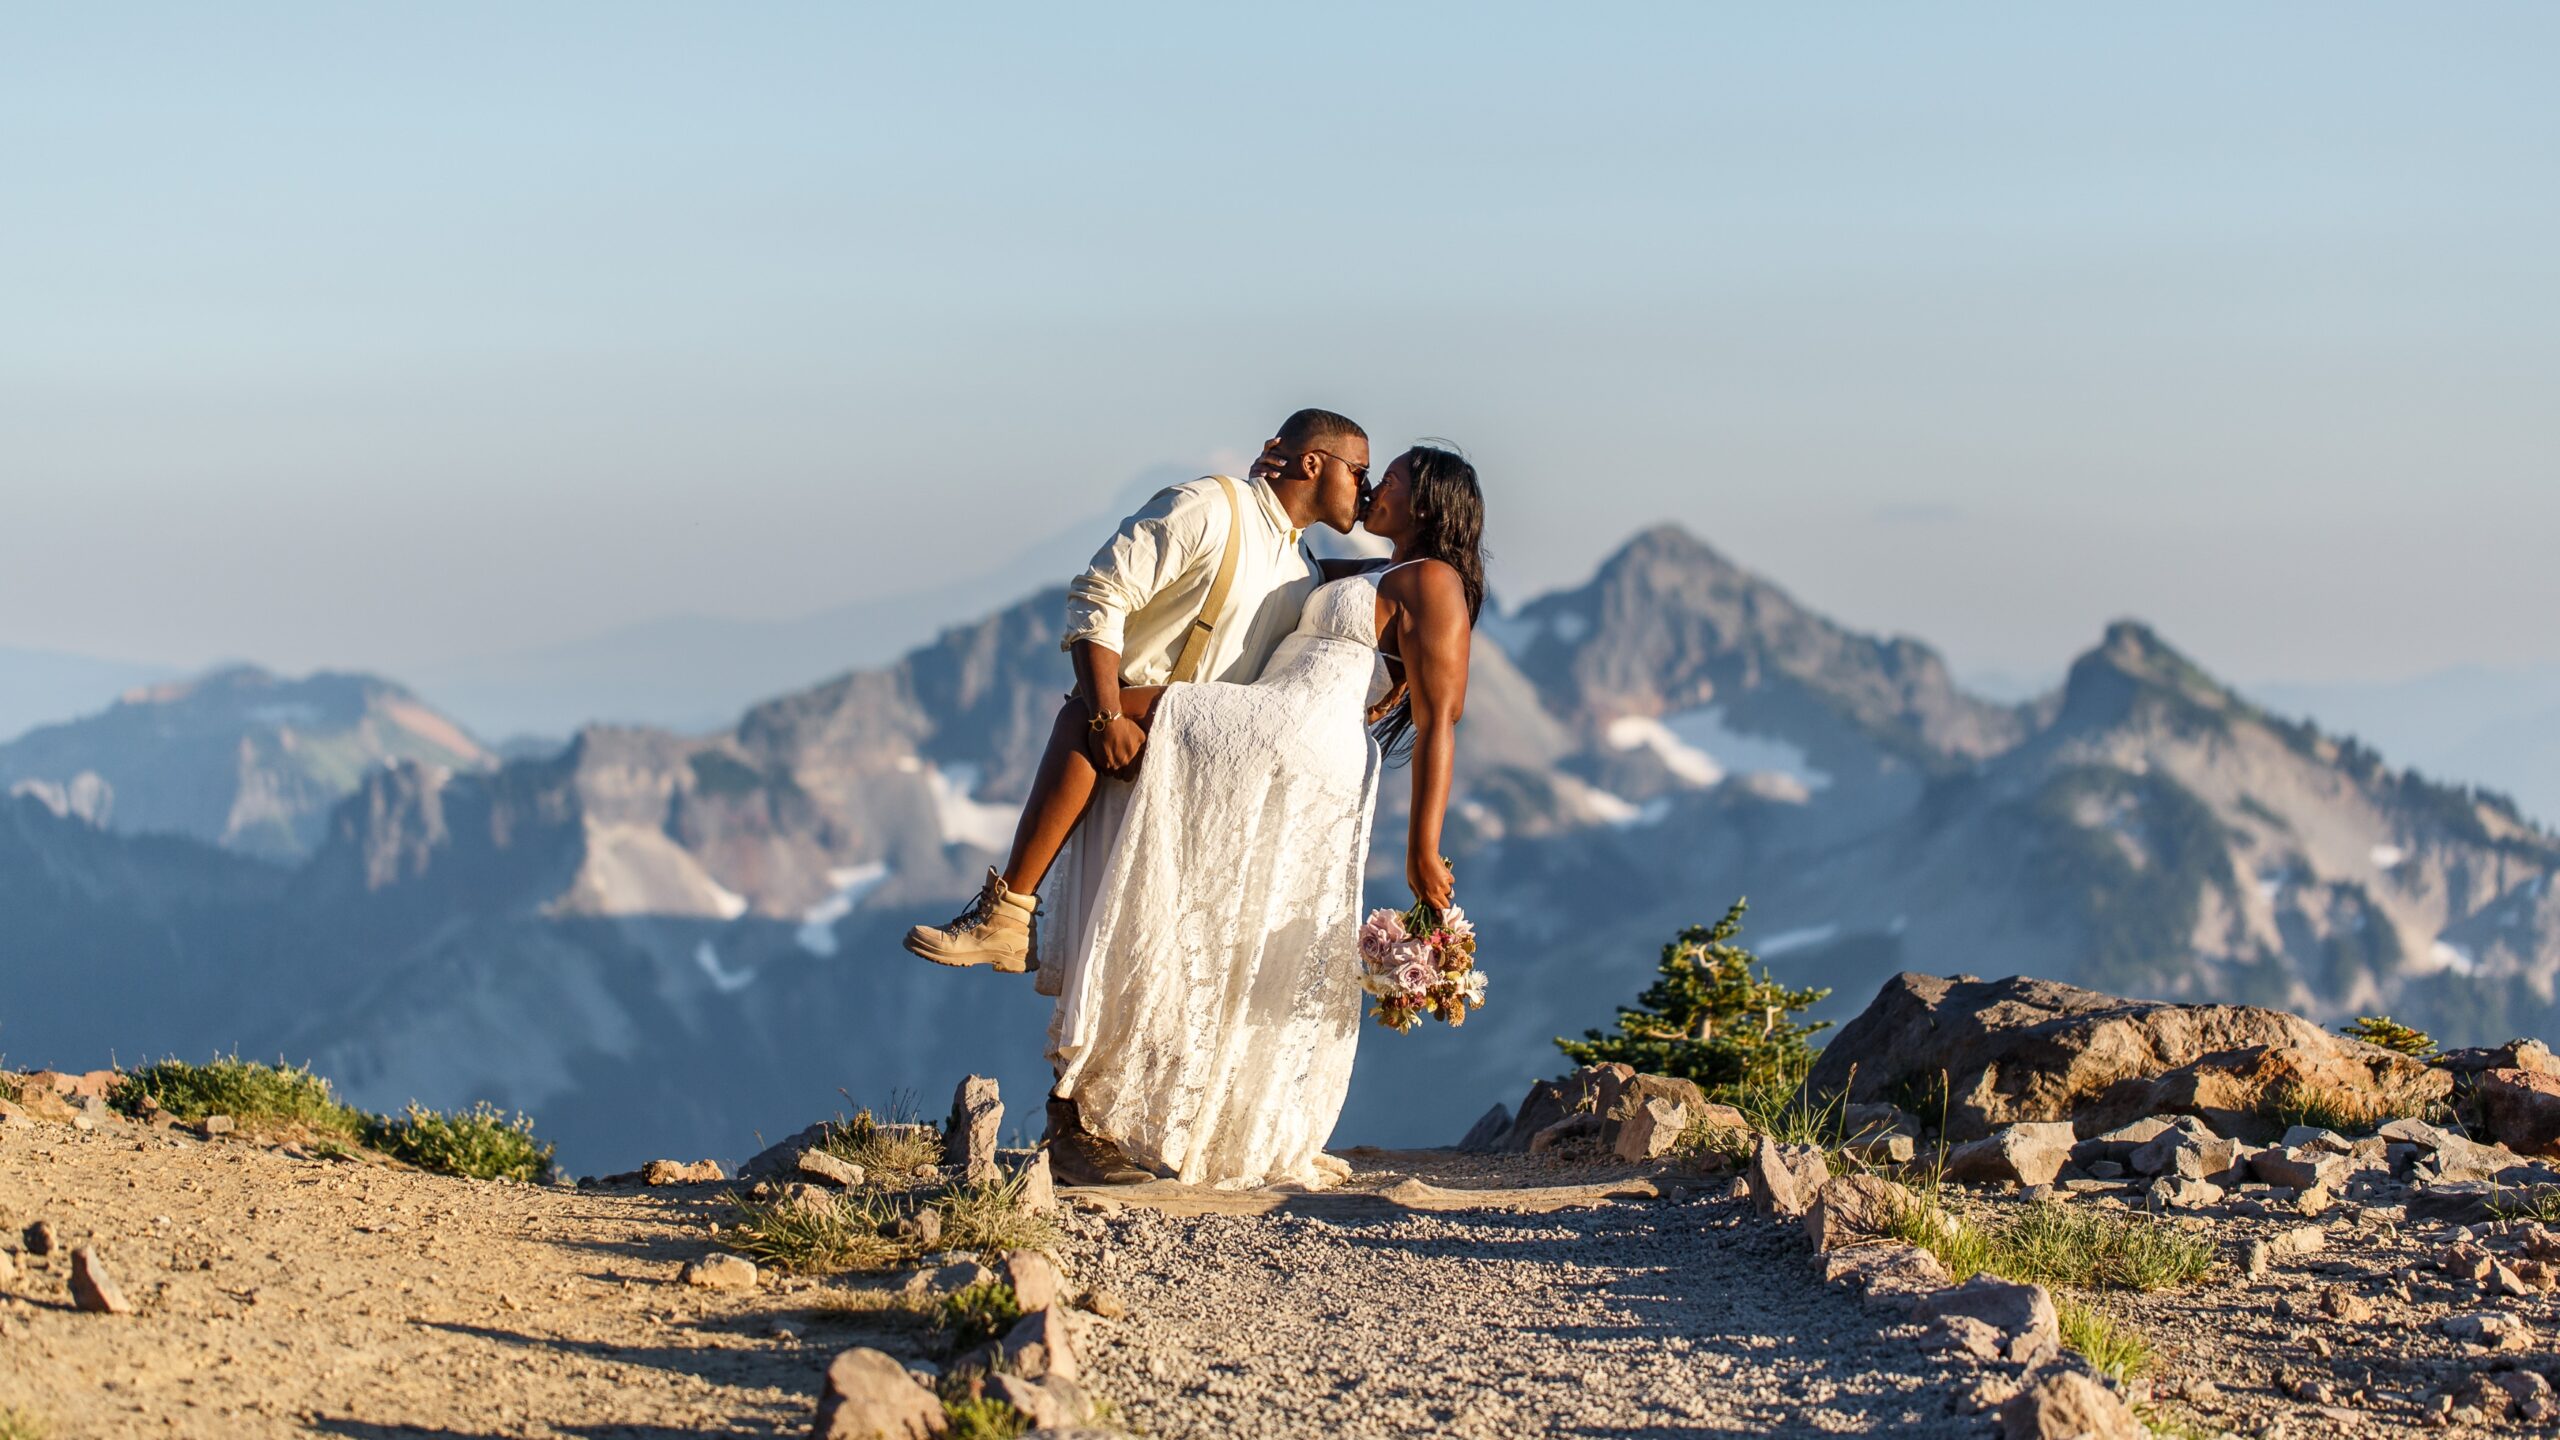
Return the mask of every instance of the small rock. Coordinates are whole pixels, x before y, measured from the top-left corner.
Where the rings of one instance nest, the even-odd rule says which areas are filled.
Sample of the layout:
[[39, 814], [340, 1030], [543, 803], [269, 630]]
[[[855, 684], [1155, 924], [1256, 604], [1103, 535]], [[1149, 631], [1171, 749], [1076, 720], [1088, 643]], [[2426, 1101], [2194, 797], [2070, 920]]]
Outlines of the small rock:
[[920, 1384], [896, 1359], [876, 1350], [857, 1348], [840, 1353], [828, 1366], [818, 1404], [811, 1440], [922, 1440], [942, 1433], [947, 1426], [942, 1403], [934, 1393]]
[[235, 1133], [236, 1127], [233, 1117], [223, 1114], [212, 1114], [204, 1117], [199, 1121], [197, 1127], [199, 1134], [208, 1139]]
[[896, 1237], [928, 1250], [939, 1243], [942, 1231], [942, 1219], [939, 1211], [927, 1208], [898, 1220], [892, 1228]]
[[2294, 1198], [2294, 1209], [2306, 1218], [2315, 1218], [2331, 1209], [2337, 1203], [2334, 1195], [2326, 1186], [2314, 1186], [2300, 1191]]
[[713, 1183], [722, 1181], [727, 1177], [716, 1161], [707, 1159], [688, 1165], [668, 1159], [655, 1159], [644, 1164], [639, 1175], [644, 1185], [655, 1186]]
[[2530, 1328], [2521, 1317], [2501, 1311], [2485, 1310], [2451, 1315], [2441, 1322], [2440, 1329], [2449, 1339], [2493, 1350], [2511, 1350], [2527, 1348], [2533, 1343]]
[[1078, 1366], [1064, 1311], [1055, 1307], [1024, 1315], [1006, 1334], [999, 1346], [1013, 1373], [1034, 1379], [1057, 1375], [1073, 1381], [1077, 1376]]
[[2305, 1147], [2291, 1150], [2269, 1149], [2256, 1152], [2247, 1161], [2249, 1171], [2260, 1181], [2283, 1188], [2298, 1190], [2317, 1188], [2335, 1189], [2344, 1185], [2350, 1167], [2345, 1157], [2323, 1150]]
[[2438, 1269], [2459, 1281], [2474, 1284], [2486, 1282], [2497, 1265], [2495, 1258], [2484, 1248], [2467, 1240], [2460, 1240], [2447, 1247], [2437, 1258]]
[[1017, 1210], [1034, 1215], [1048, 1214], [1056, 1210], [1057, 1200], [1049, 1153], [1045, 1148], [1035, 1153], [1018, 1173], [1019, 1184], [1016, 1191], [1015, 1206]]
[[27, 1226], [23, 1233], [23, 1244], [27, 1253], [37, 1256], [45, 1256], [53, 1253], [57, 1246], [56, 1230], [48, 1220], [38, 1220]]
[[1792, 1219], [1804, 1215], [1824, 1183], [1830, 1179], [1827, 1162], [1816, 1147], [1783, 1145], [1762, 1134], [1742, 1177], [1755, 1207], [1763, 1214]]
[[758, 1270], [754, 1263], [742, 1256], [721, 1252], [687, 1263], [680, 1272], [679, 1280], [688, 1285], [705, 1288], [728, 1290], [754, 1289], [758, 1280]]
[[1870, 1304], [1890, 1310], [1908, 1310], [1921, 1299], [1947, 1288], [1951, 1279], [1936, 1257], [1916, 1245], [1895, 1241], [1882, 1241], [1831, 1252], [1820, 1257], [1824, 1283], [1849, 1286]]
[[2251, 1280], [2263, 1279], [2269, 1271], [2273, 1251], [2265, 1241], [2252, 1239], [2243, 1247], [2243, 1267], [2246, 1277]]
[[2125, 1402], [2106, 1386], [2082, 1373], [2063, 1371], [2042, 1377], [2011, 1400], [2000, 1411], [2002, 1440], [2144, 1440], [2146, 1433]]
[[1618, 1125], [1612, 1153], [1619, 1161], [1639, 1163], [1663, 1158], [1676, 1149], [1688, 1122], [1688, 1108], [1676, 1100], [1663, 1097], [1647, 1098]]
[[2221, 1204], [2227, 1196], [2222, 1188], [2208, 1181], [2162, 1176], [2154, 1180], [2145, 1193], [2145, 1204], [2152, 1209], [2201, 1209]]
[[1080, 1300], [1081, 1305], [1086, 1311], [1106, 1320], [1117, 1320], [1125, 1317], [1128, 1312], [1126, 1303], [1117, 1293], [1107, 1289], [1096, 1287], [1085, 1291]]
[[2005, 1358], [2006, 1337], [1989, 1323], [1968, 1315], [1950, 1315], [1941, 1317], [1921, 1335], [1920, 1342], [1924, 1348], [1936, 1352], [1953, 1353], [1984, 1363], [1995, 1363]]
[[2134, 1151], [2129, 1162], [2137, 1173], [2180, 1180], [2200, 1180], [2223, 1186], [2244, 1178], [2239, 1143], [2214, 1134], [2199, 1123], [2193, 1129], [2182, 1127], [2167, 1131]]
[[132, 1307], [109, 1274], [101, 1256], [94, 1248], [84, 1246], [74, 1249], [71, 1254], [70, 1288], [76, 1310], [85, 1312], [109, 1314], [132, 1314]]
[[987, 1390], [1026, 1418], [1038, 1433], [1051, 1434], [1067, 1427], [1078, 1426], [1093, 1418], [1095, 1407], [1082, 1389], [1070, 1378], [1054, 1374], [1038, 1380], [1000, 1373], [989, 1376], [985, 1382]]
[[944, 1166], [957, 1171], [969, 1183], [984, 1183], [998, 1178], [996, 1154], [1004, 1109], [995, 1079], [973, 1075], [964, 1078], [955, 1091], [950, 1119], [944, 1133]]
[[1901, 1215], [1917, 1206], [1916, 1198], [1905, 1187], [1876, 1175], [1843, 1175], [1825, 1181], [1804, 1217], [1806, 1231], [1818, 1253], [1887, 1234]]
[[2327, 1232], [2324, 1226], [2314, 1224], [2296, 1227], [2279, 1232], [2269, 1241], [2272, 1253], [2279, 1257], [2308, 1255], [2321, 1251], [2326, 1244]]
[[2342, 1287], [2331, 1287], [2322, 1292], [2318, 1301], [2321, 1312], [2333, 1320], [2350, 1324], [2364, 1324], [2374, 1319], [2374, 1309], [2370, 1302]]
[[862, 1167], [818, 1148], [801, 1151], [795, 1162], [795, 1172], [828, 1184], [846, 1188], [861, 1186], [866, 1178]]
[[1991, 1325], [2004, 1336], [2005, 1357], [2013, 1363], [2032, 1364], [2059, 1352], [2058, 1315], [2047, 1291], [2040, 1285], [2015, 1283], [1979, 1274], [1965, 1283], [1922, 1298], [1913, 1309], [1913, 1318], [1924, 1323], [1949, 1315], [1966, 1315]]
[[1528, 1139], [1527, 1147], [1530, 1153], [1544, 1153], [1558, 1147], [1579, 1142], [1596, 1141], [1602, 1136], [1605, 1126], [1603, 1117], [1595, 1113], [1585, 1112], [1567, 1116], [1542, 1128]]
[[2127, 1167], [2121, 1162], [2110, 1160], [2097, 1160], [2088, 1163], [2084, 1168], [2090, 1178], [2105, 1181], [2121, 1179], [2127, 1174]]
[[2528, 1298], [2538, 1293], [2536, 1288], [2526, 1283], [2514, 1269], [2502, 1263], [2493, 1263], [2483, 1289], [2491, 1297]]
[[1978, 1183], [2012, 1182], [2022, 1185], [2050, 1185], [2070, 1161], [2074, 1142], [2072, 1126], [2067, 1122], [2030, 1122], [2011, 1125], [1983, 1139], [1958, 1146], [1947, 1155], [1946, 1173], [1949, 1178]]
[[2560, 1397], [2555, 1397], [2554, 1388], [2544, 1375], [2529, 1369], [2498, 1373], [2491, 1378], [2509, 1397], [2517, 1418], [2529, 1424], [2543, 1424], [2560, 1418]]
[[781, 1341], [790, 1341], [800, 1339], [804, 1333], [803, 1327], [788, 1322], [777, 1320], [770, 1325], [767, 1332], [769, 1338]]
[[1063, 1289], [1063, 1279], [1056, 1265], [1047, 1255], [1035, 1250], [1018, 1249], [1005, 1253], [1000, 1263], [1000, 1276], [1012, 1289], [1019, 1310], [1025, 1314], [1050, 1308], [1057, 1303]]

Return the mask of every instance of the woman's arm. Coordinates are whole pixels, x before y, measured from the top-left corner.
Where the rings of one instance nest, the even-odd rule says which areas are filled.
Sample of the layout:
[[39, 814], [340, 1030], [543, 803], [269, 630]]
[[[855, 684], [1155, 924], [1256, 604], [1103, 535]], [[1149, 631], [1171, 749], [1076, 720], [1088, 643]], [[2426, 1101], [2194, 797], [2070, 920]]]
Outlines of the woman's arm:
[[1441, 853], [1442, 831], [1452, 783], [1455, 728], [1465, 708], [1471, 628], [1464, 589], [1455, 570], [1443, 563], [1427, 562], [1398, 569], [1382, 583], [1382, 594], [1396, 609], [1388, 625], [1407, 675], [1415, 740], [1412, 764], [1412, 798], [1408, 842], [1408, 880], [1418, 900], [1446, 910], [1453, 899], [1454, 879]]

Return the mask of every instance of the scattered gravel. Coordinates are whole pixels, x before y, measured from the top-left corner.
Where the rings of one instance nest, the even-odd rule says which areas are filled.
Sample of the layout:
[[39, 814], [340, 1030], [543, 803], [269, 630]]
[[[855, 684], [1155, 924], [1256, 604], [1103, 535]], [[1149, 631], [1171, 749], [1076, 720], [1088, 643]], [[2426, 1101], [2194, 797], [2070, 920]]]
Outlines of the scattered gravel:
[[1705, 1432], [1984, 1435], [1985, 1420], [1961, 1414], [1943, 1366], [1906, 1340], [1885, 1338], [1874, 1315], [1816, 1282], [1800, 1235], [1750, 1218], [1741, 1203], [1718, 1200], [1625, 1205], [1544, 1215], [1468, 1213], [1347, 1221], [1297, 1215], [1168, 1217], [1141, 1210], [1074, 1217], [1070, 1267], [1127, 1301], [1130, 1319], [1092, 1327], [1085, 1341], [1087, 1381], [1153, 1437], [1683, 1435]]

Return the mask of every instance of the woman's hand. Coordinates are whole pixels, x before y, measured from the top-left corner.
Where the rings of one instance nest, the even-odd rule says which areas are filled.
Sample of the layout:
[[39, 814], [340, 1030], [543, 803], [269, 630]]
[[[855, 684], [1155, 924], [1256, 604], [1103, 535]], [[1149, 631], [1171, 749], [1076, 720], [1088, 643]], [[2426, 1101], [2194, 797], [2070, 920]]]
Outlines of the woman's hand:
[[1445, 857], [1427, 853], [1408, 855], [1408, 883], [1416, 899], [1430, 905], [1436, 910], [1445, 911], [1451, 907], [1454, 897], [1454, 872]]

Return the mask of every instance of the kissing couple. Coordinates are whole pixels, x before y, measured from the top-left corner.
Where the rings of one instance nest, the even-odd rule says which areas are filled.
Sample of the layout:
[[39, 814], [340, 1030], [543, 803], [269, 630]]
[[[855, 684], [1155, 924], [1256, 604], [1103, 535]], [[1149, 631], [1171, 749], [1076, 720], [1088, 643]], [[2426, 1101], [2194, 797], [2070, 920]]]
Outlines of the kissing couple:
[[[1440, 848], [1474, 623], [1483, 602], [1482, 497], [1474, 466], [1451, 450], [1419, 445], [1396, 457], [1372, 486], [1367, 433], [1343, 415], [1307, 408], [1285, 420], [1246, 478], [1213, 475], [1165, 489], [1123, 522], [1069, 587], [1064, 641], [1078, 684], [1059, 713], [1004, 865], [959, 918], [910, 931], [906, 948], [935, 963], [1034, 972], [1038, 991], [1058, 997], [1047, 1046], [1056, 1075], [1045, 1140], [1057, 1178], [1072, 1184], [1134, 1183], [1160, 1175], [1227, 1188], [1336, 1183], [1349, 1168], [1323, 1151], [1348, 1089], [1362, 1007], [1361, 887], [1382, 764], [1412, 762], [1406, 877], [1417, 901], [1448, 910], [1455, 880]], [[1318, 560], [1301, 538], [1316, 523], [1347, 534], [1357, 525], [1394, 546], [1388, 560]]]

